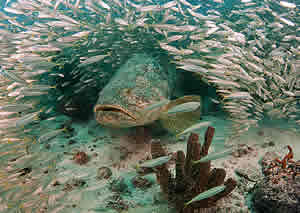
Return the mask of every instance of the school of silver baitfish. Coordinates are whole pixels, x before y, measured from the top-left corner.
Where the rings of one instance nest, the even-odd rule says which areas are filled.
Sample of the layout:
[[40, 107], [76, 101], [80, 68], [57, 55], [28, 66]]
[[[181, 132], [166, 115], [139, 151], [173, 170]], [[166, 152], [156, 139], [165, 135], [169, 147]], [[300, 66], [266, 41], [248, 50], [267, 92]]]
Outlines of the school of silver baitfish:
[[[55, 164], [54, 159], [34, 152], [36, 144], [50, 139], [61, 133], [63, 129], [49, 131], [38, 138], [38, 143], [30, 137], [32, 124], [36, 124], [41, 113], [50, 120], [55, 120], [55, 116], [51, 117], [54, 106], [41, 104], [41, 98], [56, 89], [56, 85], [48, 85], [47, 81], [39, 82], [40, 76], [48, 76], [63, 82], [65, 73], [55, 72], [68, 64], [76, 64], [69, 73], [80, 78], [72, 94], [76, 96], [90, 86], [98, 84], [99, 78], [109, 78], [103, 67], [109, 65], [111, 69], [118, 69], [133, 53], [148, 52], [158, 55], [167, 53], [169, 62], [175, 64], [178, 72], [188, 71], [193, 73], [209, 85], [216, 88], [220, 99], [213, 101], [223, 106], [233, 124], [234, 134], [241, 134], [265, 118], [293, 120], [300, 125], [300, 77], [300, 20], [299, 3], [295, 0], [282, 1], [278, 0], [240, 0], [229, 6], [220, 0], [197, 1], [197, 4], [187, 0], [160, 1], [160, 5], [153, 0], [23, 0], [12, 1], [7, 0], [4, 9], [0, 14], [0, 99], [1, 121], [0, 119], [1, 160], [1, 164], [0, 177], [1, 193], [7, 195], [0, 199], [1, 207], [11, 212], [29, 209], [39, 213], [39, 207], [48, 205], [48, 209], [62, 208], [61, 203], [56, 205], [50, 195], [56, 193], [45, 190], [53, 179]], [[26, 173], [26, 162], [41, 161], [40, 167], [49, 167], [48, 179], [39, 179], [42, 169], [35, 169], [35, 179], [22, 185], [20, 174]], [[59, 102], [65, 98], [62, 93], [54, 101]], [[68, 87], [72, 81], [66, 81], [59, 86]]]

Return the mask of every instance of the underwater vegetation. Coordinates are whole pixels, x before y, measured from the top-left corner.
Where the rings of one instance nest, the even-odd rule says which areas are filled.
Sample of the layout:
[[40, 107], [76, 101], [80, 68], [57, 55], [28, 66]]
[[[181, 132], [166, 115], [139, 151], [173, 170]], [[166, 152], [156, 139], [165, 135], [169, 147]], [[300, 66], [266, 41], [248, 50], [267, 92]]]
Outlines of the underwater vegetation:
[[[93, 109], [101, 92], [119, 69], [135, 54], [146, 53], [157, 60], [161, 68], [178, 74], [189, 73], [201, 83], [215, 89], [218, 95], [211, 100], [222, 107], [233, 124], [232, 132], [235, 137], [265, 119], [285, 119], [300, 123], [299, 105], [300, 87], [299, 72], [300, 66], [299, 3], [295, 0], [284, 1], [274, 0], [245, 0], [228, 2], [220, 0], [197, 1], [179, 0], [146, 0], [21, 0], [11, 1], [7, 0], [0, 14], [0, 125], [0, 169], [1, 211], [47, 212], [56, 211], [64, 212], [64, 195], [51, 188], [51, 184], [55, 180], [56, 164], [61, 155], [42, 150], [41, 145], [63, 134], [74, 135], [68, 127], [69, 121], [60, 116], [64, 114], [72, 118], [89, 119], [93, 116]], [[48, 129], [47, 121], [57, 123], [57, 129]], [[87, 160], [78, 160], [79, 165]], [[172, 83], [171, 86], [176, 88], [178, 84]], [[177, 96], [172, 93], [171, 98]]]

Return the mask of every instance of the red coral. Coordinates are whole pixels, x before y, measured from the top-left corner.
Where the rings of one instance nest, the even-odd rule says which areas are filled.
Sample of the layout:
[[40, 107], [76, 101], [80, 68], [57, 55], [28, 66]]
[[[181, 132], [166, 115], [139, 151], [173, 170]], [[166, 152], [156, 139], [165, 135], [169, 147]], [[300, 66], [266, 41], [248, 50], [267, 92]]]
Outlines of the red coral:
[[285, 169], [287, 167], [287, 163], [290, 162], [290, 163], [294, 163], [293, 159], [292, 161], [294, 154], [293, 156], [293, 152], [291, 146], [288, 145], [287, 147], [289, 150], [288, 154], [285, 155], [283, 159], [284, 160], [280, 160], [277, 158], [276, 157], [275, 161], [281, 164], [282, 169]]

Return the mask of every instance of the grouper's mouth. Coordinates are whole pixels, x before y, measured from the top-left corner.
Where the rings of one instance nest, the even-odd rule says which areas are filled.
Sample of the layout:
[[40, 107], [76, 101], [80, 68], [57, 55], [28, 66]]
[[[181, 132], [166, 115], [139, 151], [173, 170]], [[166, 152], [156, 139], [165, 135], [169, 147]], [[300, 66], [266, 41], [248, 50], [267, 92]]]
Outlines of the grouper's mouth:
[[122, 107], [118, 105], [96, 105], [94, 108], [94, 112], [96, 113], [101, 112], [105, 113], [106, 112], [114, 112], [124, 114], [131, 118], [132, 119], [136, 121], [137, 120], [136, 116], [135, 116], [130, 112]]

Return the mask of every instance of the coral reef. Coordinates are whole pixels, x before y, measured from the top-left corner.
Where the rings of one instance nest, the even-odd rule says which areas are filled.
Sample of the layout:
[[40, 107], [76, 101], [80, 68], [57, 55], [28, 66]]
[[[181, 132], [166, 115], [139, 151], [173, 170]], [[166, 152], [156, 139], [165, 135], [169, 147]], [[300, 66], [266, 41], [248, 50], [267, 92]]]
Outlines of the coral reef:
[[292, 161], [293, 156], [293, 152], [291, 146], [287, 146], [289, 151], [283, 158], [283, 160], [279, 160], [279, 156], [273, 152], [267, 152], [264, 156], [261, 162], [262, 166], [262, 171], [264, 175], [263, 179], [255, 186], [252, 200], [255, 208], [257, 212], [272, 213], [277, 213], [281, 212], [288, 213], [293, 213], [300, 212], [300, 161]]
[[[176, 156], [176, 175], [173, 177], [166, 164], [155, 167], [155, 172], [157, 176], [157, 179], [166, 198], [174, 205], [178, 212], [183, 213], [188, 213], [201, 212], [201, 209], [208, 208], [215, 206], [217, 201], [229, 194], [236, 186], [236, 181], [230, 178], [224, 182], [226, 174], [225, 170], [222, 168], [215, 168], [211, 170], [211, 161], [194, 164], [193, 161], [199, 160], [208, 154], [208, 151], [211, 144], [214, 133], [214, 127], [208, 127], [205, 136], [205, 141], [202, 147], [198, 140], [199, 139], [197, 134], [193, 133], [189, 136], [187, 146], [187, 152], [186, 157], [183, 151], [177, 151]], [[185, 207], [185, 203], [189, 201], [200, 193], [217, 186], [223, 185], [222, 184], [226, 186], [225, 190], [211, 197], [193, 203]], [[160, 143], [152, 143], [151, 152], [153, 158], [156, 158], [167, 155], [165, 151], [162, 147]]]
[[287, 147], [289, 151], [283, 158], [282, 160], [279, 160], [279, 157], [276, 153], [272, 152], [267, 152], [262, 159], [261, 163], [262, 165], [262, 171], [266, 178], [271, 181], [275, 184], [278, 184], [281, 179], [295, 179], [296, 176], [300, 176], [300, 165], [299, 161], [296, 162], [292, 160], [293, 156], [293, 152], [292, 147], [288, 145]]

